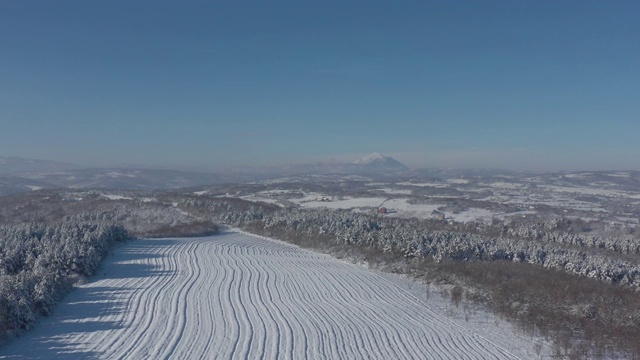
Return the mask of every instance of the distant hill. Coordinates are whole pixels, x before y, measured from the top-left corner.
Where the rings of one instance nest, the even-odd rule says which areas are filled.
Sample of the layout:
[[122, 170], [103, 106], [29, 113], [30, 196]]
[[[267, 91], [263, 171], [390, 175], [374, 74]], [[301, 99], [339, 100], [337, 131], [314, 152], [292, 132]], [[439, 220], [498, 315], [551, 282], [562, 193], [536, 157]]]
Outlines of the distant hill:
[[238, 181], [238, 177], [209, 173], [160, 169], [126, 168], [97, 168], [93, 169], [77, 169], [48, 173], [32, 173], [21, 175], [25, 178], [42, 180], [59, 187], [80, 188], [133, 189], [155, 190], [160, 189], [173, 189]]
[[59, 186], [54, 185], [38, 179], [32, 179], [24, 177], [8, 174], [10, 175], [4, 175], [0, 174], [0, 196], [8, 195], [18, 193], [33, 191], [42, 189], [46, 189], [59, 188]]
[[30, 159], [15, 157], [0, 156], [0, 174], [14, 174], [28, 172], [53, 172], [80, 168], [82, 166], [66, 163], [46, 160]]
[[0, 196], [43, 189], [62, 188], [142, 189], [146, 190], [167, 189], [173, 189], [230, 182], [245, 181], [252, 178], [242, 174], [228, 174], [162, 169], [136, 168], [85, 168], [72, 164], [53, 161], [0, 156]]

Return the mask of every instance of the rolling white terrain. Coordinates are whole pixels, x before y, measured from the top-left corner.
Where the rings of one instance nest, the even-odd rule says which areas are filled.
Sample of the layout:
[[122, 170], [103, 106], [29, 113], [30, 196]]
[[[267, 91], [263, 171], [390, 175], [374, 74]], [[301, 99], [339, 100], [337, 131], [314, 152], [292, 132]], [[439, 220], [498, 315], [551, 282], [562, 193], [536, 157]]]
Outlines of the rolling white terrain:
[[532, 358], [531, 350], [521, 347], [525, 341], [490, 322], [473, 326], [444, 314], [441, 305], [414, 294], [392, 279], [357, 265], [350, 264], [282, 242], [235, 231], [229, 231], [216, 236], [199, 238], [137, 240], [116, 250], [96, 277], [74, 290], [49, 318], [44, 319], [37, 328], [0, 349], [0, 359], [66, 359], [89, 358], [132, 359], [502, 359]]

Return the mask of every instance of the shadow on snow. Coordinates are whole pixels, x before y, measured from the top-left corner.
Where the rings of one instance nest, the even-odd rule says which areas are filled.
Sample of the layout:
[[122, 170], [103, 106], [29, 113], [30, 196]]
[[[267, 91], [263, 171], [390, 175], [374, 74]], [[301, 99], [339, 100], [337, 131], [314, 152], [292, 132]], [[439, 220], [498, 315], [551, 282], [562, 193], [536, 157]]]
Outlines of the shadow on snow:
[[0, 350], [0, 359], [64, 359], [99, 358], [107, 355], [88, 349], [96, 344], [75, 342], [70, 339], [70, 335], [87, 334], [103, 331], [109, 331], [122, 328], [124, 324], [112, 319], [122, 319], [123, 312], [127, 311], [128, 301], [139, 288], [108, 286], [109, 282], [119, 279], [170, 276], [176, 272], [164, 270], [149, 263], [162, 257], [160, 248], [175, 245], [179, 240], [163, 239], [150, 241], [146, 240], [135, 241], [116, 250], [113, 256], [107, 259], [97, 276], [88, 279], [87, 283], [76, 288], [63, 299], [51, 316], [45, 318], [32, 330], [4, 345]]

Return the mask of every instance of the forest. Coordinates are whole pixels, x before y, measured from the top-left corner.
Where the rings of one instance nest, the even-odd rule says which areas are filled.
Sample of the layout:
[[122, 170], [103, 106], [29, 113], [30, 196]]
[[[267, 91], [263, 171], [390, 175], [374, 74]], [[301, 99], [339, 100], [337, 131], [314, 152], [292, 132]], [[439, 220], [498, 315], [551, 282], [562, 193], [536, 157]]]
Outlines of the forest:
[[94, 275], [111, 248], [128, 240], [129, 236], [125, 228], [116, 224], [79, 222], [74, 221], [55, 224], [27, 223], [19, 225], [0, 226], [0, 341], [19, 331], [31, 328], [36, 322], [39, 316], [50, 314], [56, 304], [70, 289], [72, 285], [85, 277]]

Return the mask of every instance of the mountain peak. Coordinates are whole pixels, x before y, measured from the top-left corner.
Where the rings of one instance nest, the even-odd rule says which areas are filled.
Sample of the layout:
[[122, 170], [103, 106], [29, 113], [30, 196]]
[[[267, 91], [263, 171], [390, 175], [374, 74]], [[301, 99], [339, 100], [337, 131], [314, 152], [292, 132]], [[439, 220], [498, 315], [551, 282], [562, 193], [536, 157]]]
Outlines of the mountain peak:
[[390, 158], [385, 156], [377, 152], [372, 153], [355, 161], [352, 163], [360, 165], [374, 163], [372, 162], [385, 161], [392, 158]]
[[395, 171], [403, 170], [401, 171], [407, 170], [407, 167], [398, 161], [390, 157], [384, 155], [377, 152], [375, 152], [368, 155], [353, 162], [353, 164], [365, 169], [369, 170], [384, 171], [397, 170]]

